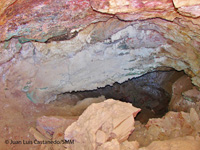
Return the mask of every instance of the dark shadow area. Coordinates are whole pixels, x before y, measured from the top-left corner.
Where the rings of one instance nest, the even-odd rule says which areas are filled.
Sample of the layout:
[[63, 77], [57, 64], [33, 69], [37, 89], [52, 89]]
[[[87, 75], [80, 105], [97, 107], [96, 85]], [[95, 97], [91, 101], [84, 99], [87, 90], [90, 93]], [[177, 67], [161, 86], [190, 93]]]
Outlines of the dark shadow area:
[[165, 115], [166, 112], [168, 112], [168, 105], [170, 101], [171, 97], [172, 89], [172, 85], [177, 79], [183, 75], [184, 75], [184, 72], [180, 72], [173, 70], [169, 70], [171, 71], [156, 71], [149, 73], [143, 75], [143, 76], [131, 79], [123, 83], [114, 83], [113, 86], [108, 86], [94, 90], [77, 92], [65, 93], [58, 96], [64, 97], [63, 96], [68, 94], [69, 95], [75, 96], [81, 99], [92, 97], [97, 97], [103, 95], [108, 99], [110, 98], [126, 102], [132, 103], [133, 106], [137, 107], [142, 109], [140, 113], [137, 115], [136, 120], [138, 120], [142, 123], [146, 123], [149, 119], [150, 118], [159, 118]]

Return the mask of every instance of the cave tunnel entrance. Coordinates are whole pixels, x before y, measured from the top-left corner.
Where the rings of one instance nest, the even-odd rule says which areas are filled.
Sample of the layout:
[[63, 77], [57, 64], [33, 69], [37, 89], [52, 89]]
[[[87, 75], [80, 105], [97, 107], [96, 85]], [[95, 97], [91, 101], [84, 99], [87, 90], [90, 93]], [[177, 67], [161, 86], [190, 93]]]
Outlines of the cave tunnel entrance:
[[[78, 97], [79, 100], [86, 99], [84, 98], [98, 97], [102, 95], [107, 99], [111, 98], [113, 99], [120, 100], [120, 101], [132, 103], [132, 105], [136, 107], [141, 108], [141, 112], [137, 115], [136, 120], [138, 120], [142, 123], [147, 123], [150, 117], [151, 118], [159, 118], [165, 115], [168, 110], [168, 105], [170, 101], [172, 94], [172, 86], [175, 81], [179, 78], [186, 74], [182, 71], [177, 71], [173, 69], [170, 69], [166, 71], [156, 71], [148, 73], [145, 74], [139, 77], [130, 79], [127, 81], [120, 84], [121, 83], [115, 83], [111, 86], [108, 86], [94, 90], [84, 91], [73, 92], [69, 93], [65, 93], [58, 95], [57, 101], [62, 101], [66, 104], [68, 104], [75, 105], [78, 101], [77, 99], [72, 101], [67, 100], [70, 97]], [[55, 103], [55, 100], [54, 102], [51, 103]]]

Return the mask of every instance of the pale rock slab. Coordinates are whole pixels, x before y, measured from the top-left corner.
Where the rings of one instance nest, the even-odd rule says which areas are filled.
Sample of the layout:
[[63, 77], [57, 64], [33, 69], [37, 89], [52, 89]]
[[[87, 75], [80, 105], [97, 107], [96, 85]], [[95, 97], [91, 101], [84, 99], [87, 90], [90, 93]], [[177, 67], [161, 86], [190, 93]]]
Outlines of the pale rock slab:
[[[97, 35], [94, 34], [96, 30], [98, 34], [99, 28], [92, 31], [93, 25], [84, 31], [80, 32], [80, 34], [71, 41], [63, 41], [44, 44], [45, 43], [34, 43], [37, 54], [41, 54], [42, 58], [40, 58], [41, 62], [38, 69], [37, 73], [32, 81], [32, 85], [27, 93], [30, 99], [35, 102], [49, 102], [56, 99], [56, 95], [61, 93], [75, 91], [91, 90], [99, 87], [103, 87], [107, 85], [110, 85], [117, 81], [117, 82], [121, 83], [133, 77], [137, 77], [161, 65], [161, 63], [166, 59], [165, 56], [154, 56], [159, 53], [162, 46], [166, 44], [166, 40], [156, 31], [150, 30], [139, 30], [140, 26], [144, 25], [139, 22], [128, 26], [112, 35], [109, 33], [111, 37], [102, 41], [106, 37], [99, 37], [102, 42], [93, 43], [95, 40], [99, 40]], [[87, 42], [91, 42], [91, 44], [86, 44]], [[124, 23], [121, 27], [125, 27]], [[116, 23], [116, 20], [111, 20]], [[103, 35], [107, 37], [108, 35]], [[120, 21], [118, 21], [119, 25]]]
[[173, 0], [174, 5], [177, 9], [178, 7], [178, 12], [183, 15], [193, 17], [199, 17], [200, 15], [200, 1], [196, 0]]
[[120, 144], [120, 150], [137, 150], [139, 147], [139, 143], [136, 141], [127, 141], [126, 139], [126, 141]]
[[173, 2], [176, 8], [185, 6], [189, 6], [196, 5], [200, 4], [200, 1], [196, 0], [173, 0]]
[[200, 15], [200, 4], [198, 5], [190, 6], [186, 7], [182, 7], [178, 8], [178, 12], [182, 14], [183, 15], [193, 17], [199, 17]]
[[166, 11], [172, 8], [173, 8], [172, 2], [168, 0], [153, 0], [155, 1], [147, 0], [123, 0], [119, 1], [115, 0], [107, 0], [103, 1], [97, 0], [91, 0], [91, 6], [96, 10], [105, 13], [109, 13], [113, 14], [118, 13], [135, 13], [143, 11], [155, 11], [161, 9], [165, 10]]
[[71, 108], [71, 111], [73, 115], [78, 116], [76, 115], [81, 115], [87, 107], [93, 103], [99, 103], [104, 101], [105, 99], [106, 101], [105, 96], [99, 96], [101, 97], [93, 98], [86, 98], [82, 100], [77, 102], [75, 106]]
[[[79, 118], [79, 119], [70, 126], [65, 130], [65, 139], [67, 140], [71, 139], [76, 141], [74, 145], [70, 145], [66, 148], [68, 149], [79, 150], [85, 150], [83, 149], [92, 150], [97, 149], [102, 147], [108, 147], [114, 143], [115, 148], [119, 149], [119, 144], [117, 143], [123, 143], [121, 142], [126, 141], [131, 132], [134, 130], [134, 118], [140, 110], [140, 109], [133, 107], [131, 104], [125, 103], [111, 99], [109, 99], [105, 101], [97, 104], [93, 104], [88, 107]], [[111, 140], [111, 142], [107, 142]]]

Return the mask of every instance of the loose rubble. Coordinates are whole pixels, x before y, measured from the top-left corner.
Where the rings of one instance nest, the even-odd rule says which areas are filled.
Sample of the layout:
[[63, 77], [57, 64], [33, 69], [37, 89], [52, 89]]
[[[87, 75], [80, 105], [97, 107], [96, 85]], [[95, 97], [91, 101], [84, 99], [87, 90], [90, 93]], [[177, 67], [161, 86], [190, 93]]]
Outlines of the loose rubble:
[[[131, 104], [111, 99], [108, 99], [99, 103], [94, 103], [88, 106], [84, 112], [78, 117], [67, 117], [51, 116], [49, 117], [45, 116], [38, 118], [36, 128], [30, 128], [30, 133], [39, 141], [63, 141], [62, 144], [41, 145], [41, 150], [51, 148], [55, 150], [106, 150], [155, 150], [157, 149], [162, 150], [182, 150], [182, 148], [193, 150], [197, 150], [200, 146], [199, 142], [200, 140], [199, 134], [200, 132], [200, 118], [194, 108], [190, 108], [190, 113], [184, 112], [175, 112], [171, 111], [161, 118], [150, 119], [146, 125], [142, 124], [138, 121], [135, 122], [134, 119], [140, 110], [140, 109], [132, 106]], [[92, 100], [92, 98], [85, 99], [86, 103]], [[65, 142], [71, 140], [71, 144]], [[79, 105], [84, 104], [82, 101]]]
[[65, 130], [65, 139], [68, 140], [72, 139], [75, 140], [75, 144], [67, 146], [68, 149], [79, 150], [83, 149], [87, 150], [100, 149], [107, 148], [114, 145], [110, 143], [115, 143], [117, 150], [117, 144], [119, 148], [119, 144], [127, 140], [128, 136], [133, 132], [134, 128], [134, 118], [140, 110], [140, 109], [134, 107], [130, 104], [129, 103], [125, 103], [111, 99], [109, 99], [101, 103], [95, 104], [90, 105], [83, 113], [76, 122], [75, 122]]
[[150, 119], [146, 125], [142, 125], [139, 123], [137, 123], [135, 132], [129, 137], [130, 141], [134, 140], [133, 141], [137, 140], [140, 144], [140, 146], [148, 146], [151, 142], [161, 140], [161, 141], [166, 140], [167, 140], [179, 137], [190, 136], [195, 136], [193, 137], [199, 136], [200, 130], [200, 120], [198, 115], [195, 109], [191, 108], [190, 113], [180, 112], [174, 112], [170, 111], [163, 117], [162, 118]]

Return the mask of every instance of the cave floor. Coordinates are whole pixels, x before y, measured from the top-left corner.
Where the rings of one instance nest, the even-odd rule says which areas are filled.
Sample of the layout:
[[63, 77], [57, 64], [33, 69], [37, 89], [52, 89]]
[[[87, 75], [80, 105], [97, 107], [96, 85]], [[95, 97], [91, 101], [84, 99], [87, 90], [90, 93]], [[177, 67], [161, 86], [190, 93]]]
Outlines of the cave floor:
[[[8, 90], [4, 89], [5, 90], [0, 90], [0, 108], [1, 106], [0, 113], [0, 128], [1, 132], [0, 137], [0, 150], [11, 150], [27, 149], [36, 150], [40, 149], [40, 145], [36, 144], [7, 144], [5, 142], [7, 139], [9, 142], [14, 141], [34, 141], [35, 139], [33, 135], [29, 131], [30, 128], [33, 127], [35, 128], [37, 119], [42, 116], [66, 116], [64, 117], [76, 115], [70, 109], [71, 106], [76, 104], [76, 102], [89, 96], [93, 97], [94, 96], [101, 96], [98, 94], [95, 95], [95, 92], [89, 92], [83, 93], [81, 93], [81, 96], [77, 96], [69, 98], [64, 96], [66, 95], [61, 96], [61, 100], [55, 101], [49, 104], [35, 104], [27, 98], [25, 94], [20, 91], [18, 92], [12, 93]], [[116, 87], [110, 90], [109, 86], [107, 91], [106, 89], [105, 92], [100, 91], [100, 93], [104, 95], [108, 95], [109, 98], [109, 94], [112, 90], [113, 95], [117, 96], [117, 95], [122, 95], [126, 94], [130, 92], [129, 90], [124, 90], [124, 88], [120, 89], [116, 94], [115, 89]], [[148, 114], [151, 115], [148, 111], [146, 113], [142, 113], [139, 118], [143, 118], [143, 121]], [[171, 78], [176, 79], [176, 73], [172, 74]], [[131, 89], [134, 88], [128, 84], [124, 86]], [[111, 97], [117, 99], [123, 99], [119, 97]], [[150, 116], [145, 119], [147, 120], [152, 117]]]
[[0, 93], [0, 95], [4, 95], [0, 97], [0, 108], [1, 106], [0, 113], [0, 128], [1, 132], [0, 137], [0, 150], [20, 150], [25, 149], [36, 150], [40, 149], [40, 145], [34, 144], [5, 144], [5, 141], [8, 140], [11, 142], [11, 140], [16, 141], [34, 141], [35, 139], [32, 134], [29, 133], [30, 126], [31, 127], [35, 127], [37, 118], [45, 115], [48, 116], [67, 116], [68, 111], [63, 111], [63, 109], [60, 109], [58, 106], [50, 104], [35, 104], [28, 100], [25, 95], [20, 95], [16, 93], [12, 94], [7, 91], [4, 93]]

